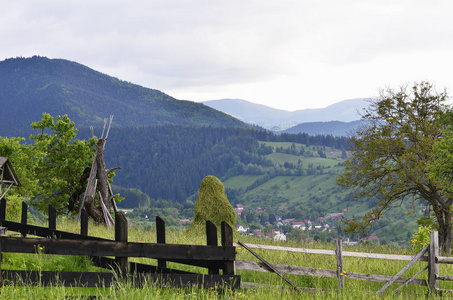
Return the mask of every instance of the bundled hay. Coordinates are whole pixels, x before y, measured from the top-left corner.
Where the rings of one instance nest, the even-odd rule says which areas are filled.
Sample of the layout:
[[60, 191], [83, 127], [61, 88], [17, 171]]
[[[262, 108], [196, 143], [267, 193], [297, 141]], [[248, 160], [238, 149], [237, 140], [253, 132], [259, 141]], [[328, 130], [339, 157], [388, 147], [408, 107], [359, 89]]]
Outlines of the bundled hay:
[[235, 226], [236, 222], [236, 212], [227, 199], [222, 182], [214, 176], [207, 176], [202, 181], [200, 187], [199, 194], [194, 207], [194, 220], [188, 229], [189, 232], [196, 232], [202, 234], [206, 233], [205, 225], [207, 220], [211, 221], [217, 228], [220, 231], [222, 221], [226, 221], [230, 225], [234, 232], [236, 232]]

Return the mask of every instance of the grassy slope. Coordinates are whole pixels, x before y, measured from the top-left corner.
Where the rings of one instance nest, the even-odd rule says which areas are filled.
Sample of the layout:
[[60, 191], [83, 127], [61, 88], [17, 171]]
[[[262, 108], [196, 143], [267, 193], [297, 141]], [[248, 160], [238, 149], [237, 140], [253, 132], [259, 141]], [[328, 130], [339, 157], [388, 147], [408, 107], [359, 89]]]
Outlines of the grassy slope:
[[[310, 165], [323, 167], [324, 175], [293, 176], [277, 176], [249, 191], [242, 196], [241, 204], [253, 208], [270, 206], [275, 208], [281, 205], [293, 206], [298, 205], [303, 207], [309, 214], [314, 204], [320, 205], [329, 213], [341, 212], [346, 208], [345, 218], [360, 218], [370, 211], [370, 204], [362, 201], [344, 199], [348, 192], [336, 184], [336, 178], [344, 171], [344, 167], [337, 165], [344, 161], [341, 157], [341, 151], [337, 149], [326, 147], [325, 152], [328, 158], [321, 158], [313, 148], [300, 144], [294, 144], [298, 150], [302, 148], [313, 153], [313, 157], [298, 156], [285, 153], [272, 153], [266, 156], [274, 163], [282, 165], [286, 162], [297, 164], [300, 160], [305, 169]], [[416, 211], [415, 215], [407, 216], [407, 209], [403, 206], [396, 206], [381, 222], [385, 224], [382, 228], [370, 230], [369, 235], [376, 235], [385, 241], [408, 241], [408, 231], [411, 235], [417, 229], [416, 220], [422, 216], [420, 206]], [[224, 182], [225, 188], [246, 188], [260, 177], [256, 175], [241, 175], [230, 178]], [[293, 144], [289, 142], [265, 142], [267, 146], [272, 146], [274, 150], [278, 147], [290, 148]]]

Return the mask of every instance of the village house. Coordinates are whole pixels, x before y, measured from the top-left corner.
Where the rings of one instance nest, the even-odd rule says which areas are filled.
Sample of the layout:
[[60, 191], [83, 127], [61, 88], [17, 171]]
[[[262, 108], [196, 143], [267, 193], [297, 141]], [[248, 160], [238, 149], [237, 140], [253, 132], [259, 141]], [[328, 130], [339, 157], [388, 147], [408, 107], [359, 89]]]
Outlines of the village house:
[[244, 225], [236, 225], [236, 230], [240, 233], [246, 233], [248, 232], [250, 228], [248, 227], [242, 226]]
[[263, 236], [263, 234], [262, 230], [258, 229], [256, 229], [252, 231], [252, 235], [259, 236]]
[[283, 225], [287, 225], [294, 221], [296, 219], [292, 218], [290, 219], [286, 219], [282, 220]]
[[304, 222], [292, 222], [292, 227], [295, 228], [299, 229], [304, 230], [306, 229], [305, 224]]

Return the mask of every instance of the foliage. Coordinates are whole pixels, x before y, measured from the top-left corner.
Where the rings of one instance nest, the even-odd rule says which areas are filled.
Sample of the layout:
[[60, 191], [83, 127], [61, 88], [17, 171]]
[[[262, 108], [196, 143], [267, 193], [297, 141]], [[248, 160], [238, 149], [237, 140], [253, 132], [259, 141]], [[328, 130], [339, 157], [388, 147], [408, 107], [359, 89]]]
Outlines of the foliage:
[[24, 139], [22, 138], [10, 138], [0, 137], [0, 156], [5, 157], [10, 161], [21, 184], [21, 186], [17, 187], [13, 186], [4, 197], [8, 201], [7, 210], [7, 214], [16, 220], [20, 216], [21, 202], [24, 200], [33, 198], [42, 191], [38, 183], [38, 179], [36, 175], [37, 160], [35, 158], [41, 156], [42, 152], [32, 146], [23, 143]]
[[420, 226], [417, 231], [411, 238], [411, 242], [412, 248], [416, 251], [414, 252], [419, 252], [423, 249], [428, 245], [430, 244], [430, 234], [433, 230], [433, 228], [429, 226]]
[[78, 200], [83, 196], [83, 192], [78, 195], [79, 199], [72, 199], [74, 191], [83, 190], [83, 184], [80, 180], [85, 168], [91, 167], [91, 160], [95, 152], [94, 146], [94, 138], [88, 141], [84, 140], [75, 139], [77, 131], [74, 127], [74, 122], [71, 121], [67, 115], [61, 116], [56, 116], [56, 122], [50, 114], [43, 113], [41, 121], [32, 123], [31, 128], [40, 130], [40, 132], [30, 137], [34, 142], [33, 147], [42, 153], [44, 156], [36, 157], [37, 161], [35, 170], [35, 174], [42, 191], [34, 198], [30, 202], [43, 212], [47, 211], [49, 203], [56, 209], [57, 214], [72, 213], [74, 214], [78, 212]]
[[443, 117], [440, 123], [444, 126], [442, 133], [442, 138], [435, 142], [433, 149], [433, 154], [434, 158], [429, 167], [431, 179], [439, 182], [445, 190], [453, 193], [453, 174], [451, 170], [453, 170], [453, 111], [449, 110]]
[[198, 197], [194, 207], [194, 219], [188, 230], [194, 232], [205, 233], [206, 221], [211, 221], [216, 226], [219, 232], [222, 223], [224, 221], [228, 223], [234, 231], [236, 231], [235, 227], [236, 223], [236, 212], [229, 202], [225, 194], [224, 187], [221, 181], [214, 176], [207, 176], [202, 180]]
[[428, 202], [432, 207], [439, 225], [439, 235], [443, 249], [449, 251], [452, 237], [450, 208], [453, 201], [452, 195], [441, 184], [431, 179], [428, 175], [434, 145], [441, 137], [442, 125], [439, 121], [447, 108], [444, 102], [449, 98], [445, 92], [438, 93], [431, 84], [426, 82], [416, 83], [410, 90], [406, 85], [395, 91], [390, 89], [382, 93], [381, 99], [371, 100], [371, 105], [363, 116], [366, 125], [356, 132], [356, 136], [351, 138], [351, 156], [347, 160], [346, 170], [338, 180], [339, 185], [353, 188], [355, 197], [360, 198], [376, 197], [378, 201], [374, 209], [360, 221], [356, 220], [348, 223], [350, 230], [362, 230], [376, 220], [380, 218], [384, 212], [405, 201], [412, 206], [419, 200]]

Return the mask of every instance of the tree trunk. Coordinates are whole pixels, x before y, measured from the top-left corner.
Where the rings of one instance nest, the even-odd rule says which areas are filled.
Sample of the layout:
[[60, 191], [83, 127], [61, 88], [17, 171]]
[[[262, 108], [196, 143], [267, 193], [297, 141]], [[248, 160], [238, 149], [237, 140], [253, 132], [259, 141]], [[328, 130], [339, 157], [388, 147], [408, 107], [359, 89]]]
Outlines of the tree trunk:
[[440, 207], [439, 206], [437, 210], [434, 205], [433, 207], [435, 212], [439, 227], [439, 242], [442, 253], [445, 255], [451, 256], [450, 255], [452, 239], [452, 227], [451, 214], [449, 210], [445, 210]]

